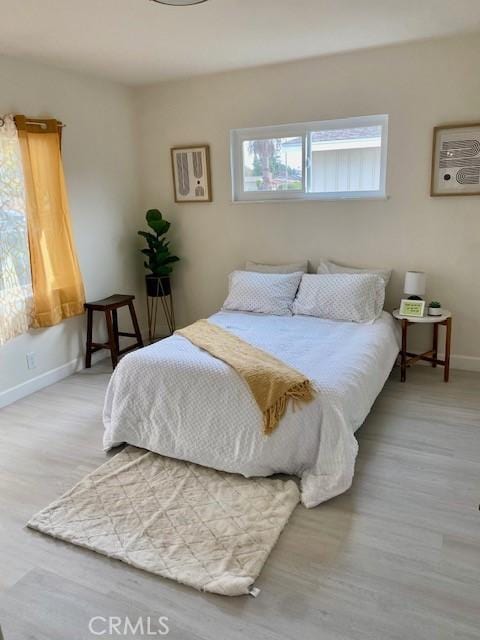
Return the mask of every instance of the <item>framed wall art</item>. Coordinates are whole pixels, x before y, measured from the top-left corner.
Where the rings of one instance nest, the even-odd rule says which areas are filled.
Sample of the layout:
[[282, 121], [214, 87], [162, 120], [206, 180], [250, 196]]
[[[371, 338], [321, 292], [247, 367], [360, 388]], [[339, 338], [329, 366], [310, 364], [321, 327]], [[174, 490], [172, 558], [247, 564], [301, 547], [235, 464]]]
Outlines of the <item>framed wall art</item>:
[[467, 123], [434, 127], [431, 184], [431, 196], [476, 195], [480, 195], [480, 123]]
[[183, 147], [175, 147], [171, 149], [172, 168], [174, 187], [175, 202], [179, 203], [186, 202], [212, 202], [212, 197], [210, 163], [210, 154], [208, 145], [192, 145]]

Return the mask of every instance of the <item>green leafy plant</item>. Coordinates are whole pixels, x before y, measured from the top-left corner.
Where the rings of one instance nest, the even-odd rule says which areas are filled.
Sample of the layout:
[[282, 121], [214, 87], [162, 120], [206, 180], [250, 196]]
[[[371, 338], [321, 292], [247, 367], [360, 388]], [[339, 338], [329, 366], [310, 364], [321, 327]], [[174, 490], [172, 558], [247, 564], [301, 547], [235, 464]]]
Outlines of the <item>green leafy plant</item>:
[[437, 301], [433, 301], [429, 303], [429, 307], [432, 308], [441, 308], [441, 303]]
[[156, 209], [152, 209], [146, 212], [146, 219], [148, 226], [152, 229], [153, 233], [146, 231], [139, 231], [138, 235], [142, 236], [146, 241], [148, 247], [140, 250], [147, 258], [144, 263], [144, 266], [151, 271], [152, 275], [159, 277], [165, 277], [170, 275], [173, 270], [171, 265], [179, 260], [179, 257], [171, 253], [169, 247], [169, 242], [165, 237], [171, 225], [167, 220], [164, 220], [160, 211]]

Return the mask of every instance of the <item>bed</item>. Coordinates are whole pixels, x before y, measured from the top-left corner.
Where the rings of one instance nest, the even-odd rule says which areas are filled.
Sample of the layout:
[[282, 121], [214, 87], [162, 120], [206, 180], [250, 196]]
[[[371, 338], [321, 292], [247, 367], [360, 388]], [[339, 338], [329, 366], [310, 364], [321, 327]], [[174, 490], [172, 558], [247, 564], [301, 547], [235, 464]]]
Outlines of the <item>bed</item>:
[[145, 448], [163, 455], [250, 477], [285, 473], [300, 477], [302, 501], [306, 507], [313, 507], [347, 490], [352, 482], [358, 446], [354, 433], [364, 421], [390, 372], [399, 350], [398, 328], [391, 315], [385, 312], [372, 324], [335, 321], [300, 315], [280, 316], [244, 312], [222, 311], [211, 316], [209, 320], [246, 341], [270, 353], [308, 376], [317, 390], [314, 401], [295, 409], [290, 407], [274, 433], [267, 437], [262, 434], [262, 416], [246, 384], [231, 367], [198, 348], [182, 336], [175, 335], [124, 357], [114, 372], [107, 391], [104, 410], [104, 448], [108, 450], [123, 443]]

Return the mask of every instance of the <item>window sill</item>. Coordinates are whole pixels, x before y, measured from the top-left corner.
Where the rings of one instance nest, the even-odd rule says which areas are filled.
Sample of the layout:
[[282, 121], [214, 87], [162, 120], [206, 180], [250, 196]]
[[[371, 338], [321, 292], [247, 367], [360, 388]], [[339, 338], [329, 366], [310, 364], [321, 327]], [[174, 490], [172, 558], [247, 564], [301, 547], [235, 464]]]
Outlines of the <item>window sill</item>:
[[263, 204], [267, 203], [278, 204], [306, 203], [311, 202], [341, 202], [350, 201], [385, 201], [390, 200], [391, 196], [382, 194], [377, 196], [373, 195], [365, 196], [315, 196], [304, 198], [280, 198], [276, 199], [272, 198], [260, 199], [232, 200], [231, 204], [235, 205], [248, 204]]

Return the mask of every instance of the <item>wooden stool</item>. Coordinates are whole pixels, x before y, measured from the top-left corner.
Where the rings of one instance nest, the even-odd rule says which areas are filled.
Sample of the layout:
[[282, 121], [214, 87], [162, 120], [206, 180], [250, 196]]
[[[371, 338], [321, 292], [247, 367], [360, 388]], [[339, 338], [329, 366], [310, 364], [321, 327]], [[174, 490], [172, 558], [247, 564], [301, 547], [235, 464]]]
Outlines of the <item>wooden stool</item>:
[[[115, 294], [104, 299], [93, 302], [87, 303], [84, 306], [87, 311], [87, 327], [86, 360], [85, 364], [86, 368], [91, 368], [91, 357], [94, 352], [102, 349], [106, 349], [110, 350], [113, 368], [117, 366], [118, 357], [134, 349], [144, 347], [137, 319], [133, 302], [136, 296], [130, 295]], [[108, 334], [108, 343], [97, 343], [92, 341], [93, 319], [93, 311], [99, 311], [104, 312]], [[118, 329], [118, 320], [117, 309], [128, 306], [132, 322], [135, 333], [121, 332]], [[126, 348], [120, 350], [119, 345], [119, 336], [136, 338], [136, 343]]]

